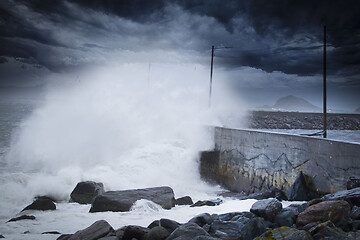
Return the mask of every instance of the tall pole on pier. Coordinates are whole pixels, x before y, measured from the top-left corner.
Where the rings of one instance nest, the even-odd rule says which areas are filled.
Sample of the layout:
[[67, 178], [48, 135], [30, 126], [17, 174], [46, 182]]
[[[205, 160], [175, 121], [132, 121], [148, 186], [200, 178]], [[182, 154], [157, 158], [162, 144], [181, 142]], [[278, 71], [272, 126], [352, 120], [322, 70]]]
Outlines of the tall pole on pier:
[[210, 77], [210, 83], [209, 96], [209, 100], [208, 105], [210, 109], [211, 106], [211, 102], [212, 88], [212, 84], [213, 68], [214, 52], [215, 47], [214, 46], [213, 44], [212, 47], [211, 62]]
[[326, 25], [324, 25], [324, 36], [323, 55], [323, 121], [324, 119], [323, 126], [323, 137], [326, 138], [327, 138], [327, 96], [326, 77]]

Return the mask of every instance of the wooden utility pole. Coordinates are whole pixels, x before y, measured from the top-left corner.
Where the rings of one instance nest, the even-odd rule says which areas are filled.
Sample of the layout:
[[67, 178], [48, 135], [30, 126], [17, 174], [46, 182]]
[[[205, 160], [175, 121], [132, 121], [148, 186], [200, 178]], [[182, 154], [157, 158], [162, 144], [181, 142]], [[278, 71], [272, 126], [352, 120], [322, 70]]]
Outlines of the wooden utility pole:
[[323, 121], [324, 119], [323, 126], [323, 137], [326, 138], [327, 138], [327, 95], [326, 76], [326, 25], [324, 25], [324, 36], [323, 55]]
[[213, 44], [212, 47], [211, 62], [210, 77], [210, 82], [209, 97], [209, 104], [208, 102], [209, 109], [211, 106], [211, 102], [212, 88], [212, 84], [213, 68], [214, 54], [214, 50], [215, 48]]

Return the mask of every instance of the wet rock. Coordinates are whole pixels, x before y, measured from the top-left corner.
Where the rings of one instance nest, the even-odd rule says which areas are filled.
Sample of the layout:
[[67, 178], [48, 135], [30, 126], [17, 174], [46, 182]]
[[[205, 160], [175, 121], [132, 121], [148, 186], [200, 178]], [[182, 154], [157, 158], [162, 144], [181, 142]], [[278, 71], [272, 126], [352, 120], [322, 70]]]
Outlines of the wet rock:
[[334, 193], [325, 195], [322, 199], [326, 201], [333, 200], [344, 200], [348, 202], [353, 206], [355, 205], [360, 206], [360, 187], [358, 188], [353, 188], [355, 189], [341, 191]]
[[35, 220], [36, 218], [35, 216], [29, 215], [21, 215], [23, 216], [13, 218], [8, 221], [9, 222], [13, 222], [21, 220]]
[[300, 173], [293, 184], [290, 188], [288, 192], [288, 199], [291, 201], [306, 201], [310, 200], [316, 195], [314, 191], [312, 190], [310, 177], [306, 176], [301, 172]]
[[47, 231], [49, 232], [44, 232], [40, 234], [52, 234], [56, 235], [61, 234], [60, 232], [56, 231]]
[[275, 240], [312, 240], [310, 234], [303, 230], [298, 230], [294, 228], [286, 227], [282, 227], [270, 230], [269, 230], [264, 233], [255, 240], [266, 240], [270, 239]]
[[235, 217], [243, 214], [241, 213], [243, 212], [229, 212], [231, 213], [227, 213], [218, 215], [218, 219], [221, 221], [230, 221]]
[[149, 224], [147, 228], [151, 229], [157, 226], [160, 226], [160, 220], [155, 220]]
[[351, 211], [350, 217], [355, 220], [360, 220], [360, 207], [356, 206], [353, 206], [352, 210]]
[[160, 226], [153, 227], [155, 228], [150, 229], [147, 235], [146, 240], [164, 240], [171, 234], [165, 228]]
[[276, 223], [280, 226], [285, 226], [289, 227], [293, 225], [295, 223], [297, 215], [296, 214], [293, 210], [284, 210], [284, 208], [281, 212], [276, 215], [275, 219], [275, 223]]
[[316, 204], [309, 207], [297, 217], [296, 224], [298, 226], [305, 226], [306, 224], [320, 222], [324, 222], [329, 220], [333, 222], [336, 226], [340, 226], [344, 224], [349, 220], [350, 212], [350, 205], [346, 201], [341, 200], [337, 201], [327, 201]]
[[160, 220], [154, 220], [152, 223], [151, 222], [147, 228], [151, 229], [157, 226], [160, 226]]
[[2, 235], [0, 235], [0, 238], [6, 238]]
[[254, 193], [242, 198], [243, 199], [252, 199], [261, 200], [271, 198], [275, 198], [279, 200], [280, 201], [284, 200], [288, 200], [287, 196], [286, 195], [283, 191], [279, 189], [274, 187], [268, 191], [261, 193]]
[[107, 236], [111, 233], [114, 233], [114, 230], [110, 224], [104, 220], [101, 220], [97, 221], [87, 228], [80, 230], [75, 233], [69, 238], [67, 239], [72, 240], [95, 240], [105, 236]]
[[285, 208], [284, 210], [289, 210], [294, 211], [294, 212], [296, 216], [300, 214], [302, 212], [307, 208], [309, 207], [308, 203], [304, 203], [302, 204], [292, 204]]
[[346, 184], [347, 188], [347, 190], [349, 190], [360, 187], [360, 178], [352, 177], [350, 177]]
[[159, 226], [163, 227], [170, 233], [171, 233], [180, 226], [181, 226], [181, 224], [173, 220], [162, 218], [159, 222]]
[[45, 198], [39, 198], [34, 201], [34, 202], [23, 209], [22, 211], [29, 210], [43, 210], [41, 211], [50, 210], [56, 210], [56, 206], [54, 202], [52, 200]]
[[129, 211], [132, 205], [138, 200], [142, 199], [146, 199], [151, 201], [161, 206], [166, 209], [170, 209], [175, 206], [175, 201], [174, 194], [173, 190], [169, 187], [155, 187], [153, 188], [139, 189], [119, 191], [109, 191], [97, 196], [92, 203], [92, 208], [91, 206], [90, 212], [102, 212], [107, 211], [120, 212]]
[[201, 227], [202, 227], [206, 224], [210, 225], [213, 221], [213, 220], [210, 214], [206, 213], [204, 213], [199, 215], [198, 215], [194, 217], [187, 222], [191, 223], [195, 223], [199, 225]]
[[175, 200], [175, 205], [192, 205], [193, 203], [193, 202], [190, 196], [184, 196], [186, 197], [182, 197]]
[[175, 239], [179, 240], [180, 239], [194, 239], [199, 236], [210, 236], [205, 230], [196, 224], [194, 223], [187, 223], [183, 225], [182, 225], [179, 227], [173, 232], [170, 235], [167, 239], [167, 240], [171, 240]]
[[134, 239], [141, 240], [146, 240], [149, 229], [144, 227], [132, 225], [131, 225], [124, 227], [124, 232], [122, 238], [122, 240], [130, 240]]
[[251, 240], [258, 236], [259, 236], [266, 231], [267, 225], [264, 219], [262, 218], [256, 217], [251, 219], [250, 219], [241, 230], [241, 231], [240, 235], [242, 240]]
[[356, 239], [360, 237], [360, 234], [356, 234], [352, 236], [352, 234], [345, 233], [342, 229], [336, 227], [331, 221], [328, 221], [317, 225], [309, 230], [309, 232], [312, 236], [314, 240], [326, 239], [331, 240], [346, 239], [344, 240], [351, 239]]
[[250, 211], [255, 214], [268, 220], [273, 221], [275, 217], [282, 209], [282, 204], [277, 199], [273, 198], [269, 199], [260, 200], [254, 203], [251, 208]]
[[240, 235], [241, 233], [241, 229], [246, 225], [240, 222], [227, 221], [223, 221], [215, 220], [210, 226], [209, 233], [213, 236], [224, 239], [237, 239]]
[[216, 206], [221, 204], [222, 202], [222, 200], [220, 199], [216, 199], [214, 200], [208, 200], [200, 201], [200, 200], [198, 201], [194, 204], [189, 207], [194, 207], [209, 206]]
[[79, 182], [74, 189], [70, 195], [71, 199], [71, 201], [76, 202], [82, 204], [91, 204], [92, 200], [97, 196], [103, 193], [104, 193], [104, 187], [102, 183], [99, 183], [91, 181], [85, 181], [83, 182]]

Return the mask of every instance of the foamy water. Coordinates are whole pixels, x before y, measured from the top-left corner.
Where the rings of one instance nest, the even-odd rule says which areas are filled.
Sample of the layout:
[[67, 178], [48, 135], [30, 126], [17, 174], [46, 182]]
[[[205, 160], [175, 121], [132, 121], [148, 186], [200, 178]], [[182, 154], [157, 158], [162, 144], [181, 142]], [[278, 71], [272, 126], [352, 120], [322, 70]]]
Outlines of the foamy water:
[[[212, 108], [208, 109], [208, 70], [198, 66], [177, 64], [152, 65], [151, 72], [143, 64], [135, 63], [88, 70], [78, 76], [51, 76], [52, 80], [48, 87], [44, 101], [36, 106], [33, 112], [25, 117], [12, 132], [12, 138], [2, 163], [3, 169], [0, 175], [0, 233], [10, 239], [54, 239], [53, 235], [41, 235], [42, 232], [57, 231], [64, 233], [71, 233], [88, 226], [97, 220], [105, 219], [115, 228], [130, 224], [146, 226], [154, 220], [165, 217], [184, 222], [196, 214], [205, 212], [216, 213], [249, 210], [252, 201], [227, 201], [219, 207], [190, 208], [186, 206], [178, 206], [171, 210], [165, 210], [145, 202], [137, 203], [132, 211], [127, 213], [88, 213], [90, 206], [68, 203], [70, 193], [78, 181], [91, 180], [104, 183], [105, 190], [117, 190], [161, 186], [173, 187], [176, 198], [188, 195], [192, 197], [194, 201], [215, 198], [220, 188], [201, 181], [198, 171], [199, 151], [213, 148], [212, 133], [206, 125], [223, 125], [228, 113], [240, 113], [241, 103], [236, 99], [218, 83], [213, 86]], [[40, 195], [50, 196], [59, 201], [56, 211], [36, 211], [28, 213], [37, 217], [34, 221], [26, 220], [10, 223], [5, 222], [14, 217], [26, 206], [31, 203], [34, 197]]]

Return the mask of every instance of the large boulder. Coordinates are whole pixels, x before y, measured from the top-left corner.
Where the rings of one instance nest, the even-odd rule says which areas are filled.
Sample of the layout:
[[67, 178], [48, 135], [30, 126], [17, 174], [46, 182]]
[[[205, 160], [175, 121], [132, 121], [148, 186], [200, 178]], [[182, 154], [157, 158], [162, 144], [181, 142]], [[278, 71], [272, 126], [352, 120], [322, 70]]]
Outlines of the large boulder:
[[270, 199], [259, 200], [253, 204], [250, 210], [253, 213], [268, 220], [272, 221], [274, 220], [276, 215], [282, 210], [282, 206], [281, 202], [274, 198], [270, 198]]
[[260, 235], [266, 231], [267, 225], [264, 219], [259, 217], [255, 217], [255, 218], [250, 219], [241, 230], [241, 231], [240, 235], [242, 240], [251, 240]]
[[198, 236], [206, 236], [210, 237], [209, 233], [208, 233], [202, 228], [198, 225], [194, 223], [187, 223], [183, 225], [182, 225], [179, 227], [174, 231], [173, 231], [167, 239], [167, 240], [180, 239], [194, 239]]
[[71, 201], [76, 202], [82, 204], [91, 204], [92, 200], [97, 196], [103, 193], [104, 193], [104, 187], [102, 183], [99, 183], [91, 181], [86, 181], [82, 182], [79, 182], [76, 186], [72, 192], [70, 196], [71, 197]]
[[143, 227], [134, 225], [130, 225], [123, 228], [124, 232], [122, 238], [122, 240], [130, 240], [135, 239], [142, 240], [146, 240], [148, 232], [150, 231], [150, 229]]
[[51, 200], [47, 198], [39, 198], [34, 201], [34, 202], [23, 209], [22, 211], [29, 210], [40, 210], [44, 211], [49, 210], [56, 210], [56, 206], [54, 202]]
[[298, 230], [294, 228], [286, 227], [279, 227], [281, 228], [272, 229], [267, 231], [257, 238], [255, 239], [258, 240], [266, 240], [270, 239], [275, 240], [312, 240], [310, 234], [303, 230]]
[[349, 220], [350, 212], [350, 205], [346, 201], [340, 200], [335, 201], [327, 201], [318, 203], [313, 205], [309, 207], [297, 217], [296, 224], [298, 226], [304, 226], [310, 223], [319, 223], [324, 222], [329, 220], [335, 224], [336, 226], [340, 226], [344, 224]]
[[115, 234], [114, 230], [110, 224], [104, 220], [101, 220], [97, 221], [87, 228], [82, 230], [77, 231], [77, 232], [70, 237], [69, 240], [94, 240], [113, 234]]
[[352, 189], [341, 191], [323, 196], [323, 200], [327, 201], [332, 200], [344, 200], [348, 202], [352, 205], [355, 205], [360, 206], [360, 187]]
[[165, 228], [160, 226], [157, 226], [149, 230], [147, 235], [146, 240], [164, 240], [171, 234]]
[[92, 205], [90, 212], [102, 212], [106, 211], [121, 212], [129, 211], [131, 207], [137, 200], [144, 199], [149, 200], [161, 206], [166, 209], [170, 209], [175, 206], [175, 201], [174, 194], [173, 190], [169, 187], [163, 186], [165, 187], [158, 187], [142, 189], [138, 189], [119, 191], [112, 191], [106, 192], [98, 196], [93, 200]]
[[239, 237], [241, 233], [241, 229], [246, 225], [242, 223], [234, 221], [225, 221], [215, 220], [210, 226], [209, 233], [213, 236], [224, 239], [237, 239], [237, 237]]
[[288, 200], [293, 201], [307, 201], [320, 196], [319, 195], [316, 191], [315, 191], [310, 177], [300, 172], [294, 183], [291, 186], [288, 192]]

